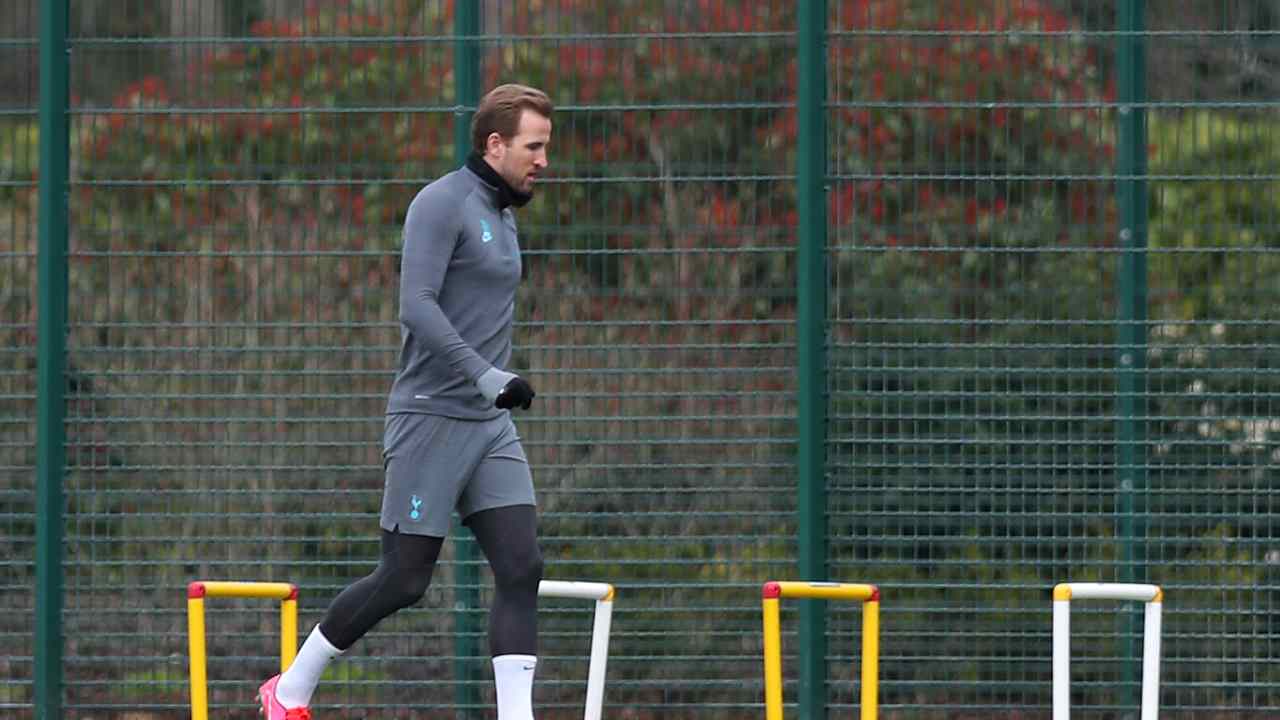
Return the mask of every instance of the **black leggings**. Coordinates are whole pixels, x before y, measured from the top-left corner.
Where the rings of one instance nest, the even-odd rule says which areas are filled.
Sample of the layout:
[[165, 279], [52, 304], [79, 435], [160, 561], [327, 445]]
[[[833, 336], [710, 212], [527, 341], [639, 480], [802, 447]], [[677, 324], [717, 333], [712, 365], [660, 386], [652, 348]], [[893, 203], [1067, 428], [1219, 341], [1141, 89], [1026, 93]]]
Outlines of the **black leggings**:
[[[536, 538], [536, 512], [532, 505], [520, 505], [489, 509], [472, 514], [463, 522], [471, 529], [488, 561], [495, 580], [495, 597], [490, 611], [489, 626], [490, 651], [493, 656], [512, 654], [537, 655], [536, 607], [538, 585], [542, 577], [543, 562]], [[427, 590], [444, 538], [408, 534], [382, 530], [382, 557], [374, 572], [350, 585], [334, 599], [320, 625], [321, 632], [337, 649], [346, 650], [384, 618], [419, 601]]]

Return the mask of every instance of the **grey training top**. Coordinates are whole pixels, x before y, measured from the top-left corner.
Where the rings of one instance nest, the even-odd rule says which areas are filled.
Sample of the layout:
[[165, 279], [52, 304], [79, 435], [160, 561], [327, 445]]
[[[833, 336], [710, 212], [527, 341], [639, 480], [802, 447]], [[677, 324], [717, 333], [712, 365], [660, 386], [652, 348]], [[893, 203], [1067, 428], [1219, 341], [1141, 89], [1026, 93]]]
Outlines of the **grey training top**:
[[492, 366], [504, 370], [510, 358], [514, 298], [521, 276], [521, 259], [514, 216], [510, 208], [499, 208], [499, 191], [465, 165], [425, 186], [410, 204], [404, 226], [400, 286], [400, 314], [402, 341], [399, 370], [390, 392], [386, 413], [414, 412], [468, 419], [488, 419], [503, 414], [478, 392], [475, 381]]

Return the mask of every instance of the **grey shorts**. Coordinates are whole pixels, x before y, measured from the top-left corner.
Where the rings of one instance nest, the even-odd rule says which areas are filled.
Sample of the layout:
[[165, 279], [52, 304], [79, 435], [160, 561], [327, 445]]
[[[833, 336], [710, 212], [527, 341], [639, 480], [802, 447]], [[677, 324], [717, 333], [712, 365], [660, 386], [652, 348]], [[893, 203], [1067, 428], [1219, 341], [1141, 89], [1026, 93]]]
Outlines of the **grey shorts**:
[[397, 413], [386, 416], [383, 454], [385, 473], [385, 485], [379, 523], [384, 530], [445, 538], [450, 528], [452, 511], [456, 510], [463, 520], [477, 511], [515, 505], [535, 505], [535, 497], [529, 465], [509, 413], [486, 421], [464, 420], [435, 415], [411, 413]]

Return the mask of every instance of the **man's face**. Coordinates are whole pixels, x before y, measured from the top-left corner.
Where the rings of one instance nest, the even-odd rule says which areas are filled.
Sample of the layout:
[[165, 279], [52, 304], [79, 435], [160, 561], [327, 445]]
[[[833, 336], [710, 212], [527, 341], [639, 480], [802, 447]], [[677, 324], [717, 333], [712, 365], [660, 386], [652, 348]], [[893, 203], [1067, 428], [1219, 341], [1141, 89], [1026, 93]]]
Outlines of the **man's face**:
[[525, 108], [520, 118], [516, 134], [506, 142], [491, 134], [488, 150], [490, 162], [511, 187], [523, 193], [532, 193], [537, 177], [548, 166], [547, 149], [551, 132], [551, 119]]

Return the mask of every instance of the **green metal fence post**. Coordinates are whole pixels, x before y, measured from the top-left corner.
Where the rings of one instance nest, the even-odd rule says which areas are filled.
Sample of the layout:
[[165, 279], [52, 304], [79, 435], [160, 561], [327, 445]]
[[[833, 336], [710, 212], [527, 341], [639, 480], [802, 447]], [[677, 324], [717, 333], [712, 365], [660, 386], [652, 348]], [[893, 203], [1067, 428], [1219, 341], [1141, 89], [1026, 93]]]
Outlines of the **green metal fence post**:
[[69, 154], [68, 123], [69, 80], [67, 0], [42, 0], [40, 7], [40, 77], [38, 314], [37, 513], [35, 664], [34, 686], [36, 718], [54, 720], [62, 717], [62, 599], [63, 486], [66, 460], [64, 415], [65, 367], [68, 279], [68, 196]]
[[[1120, 580], [1124, 582], [1145, 582], [1145, 495], [1147, 488], [1145, 441], [1145, 383], [1147, 344], [1147, 258], [1146, 109], [1144, 26], [1144, 1], [1126, 0], [1118, 4], [1117, 90], [1119, 107], [1117, 164], [1121, 254], [1118, 278], [1118, 424], [1117, 428], [1118, 538], [1121, 544]], [[1137, 657], [1137, 639], [1143, 629], [1140, 609], [1122, 613], [1122, 647], [1122, 679], [1122, 698], [1131, 711], [1138, 706], [1137, 677], [1133, 659]]]
[[[478, 555], [475, 541], [466, 530], [460, 530], [455, 538], [456, 559], [455, 634], [456, 717], [461, 720], [479, 717], [479, 686], [481, 675], [478, 664], [480, 649], [476, 619], [480, 609]], [[479, 98], [480, 57], [478, 43], [480, 28], [479, 4], [477, 0], [464, 0], [456, 5], [454, 65], [455, 97], [454, 128], [455, 162], [461, 165], [471, 150], [470, 122]]]
[[[799, 229], [798, 268], [798, 408], [799, 452], [798, 463], [799, 561], [802, 580], [827, 581], [826, 534], [826, 446], [827, 394], [826, 381], [827, 251], [826, 174], [826, 0], [811, 0], [800, 3], [798, 21], [798, 117], [797, 182]], [[806, 720], [825, 718], [826, 692], [826, 648], [825, 601], [803, 600], [800, 607], [799, 650], [800, 665], [799, 716]]]

